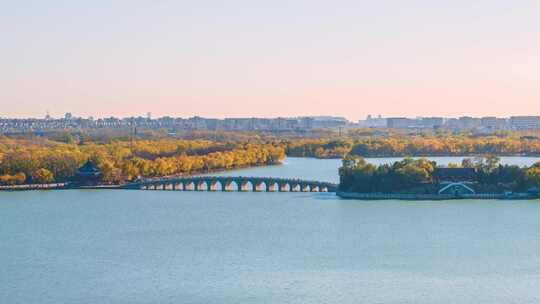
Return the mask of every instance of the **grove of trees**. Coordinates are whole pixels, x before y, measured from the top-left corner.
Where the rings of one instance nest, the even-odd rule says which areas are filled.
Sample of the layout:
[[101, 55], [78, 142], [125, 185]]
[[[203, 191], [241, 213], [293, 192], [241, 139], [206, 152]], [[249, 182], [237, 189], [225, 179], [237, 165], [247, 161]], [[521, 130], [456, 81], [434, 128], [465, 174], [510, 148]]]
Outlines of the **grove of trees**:
[[[436, 162], [421, 158], [417, 159], [407, 158], [392, 164], [374, 165], [367, 162], [361, 157], [350, 155], [345, 157], [339, 170], [340, 180], [340, 190], [348, 192], [371, 193], [391, 193], [410, 192], [421, 193], [432, 192], [439, 187], [434, 184], [433, 173], [437, 166]], [[454, 164], [449, 167], [475, 167], [475, 186], [478, 191], [486, 193], [499, 193], [506, 191], [524, 192], [533, 187], [540, 188], [540, 161], [529, 167], [523, 167], [500, 164], [497, 155], [471, 159], [465, 158], [461, 164]]]
[[286, 151], [288, 156], [326, 158], [342, 158], [348, 154], [366, 157], [401, 157], [409, 155], [420, 156], [461, 156], [491, 154], [502, 155], [540, 155], [540, 139], [535, 138], [531, 139], [514, 136], [499, 137], [495, 136], [486, 136], [478, 137], [459, 135], [429, 136], [408, 136], [400, 135], [385, 137], [369, 137], [358, 139], [345, 138], [337, 139], [304, 139], [287, 142]]
[[91, 160], [101, 169], [103, 182], [108, 183], [117, 183], [134, 180], [139, 177], [154, 177], [172, 175], [197, 173], [251, 166], [274, 164], [280, 163], [285, 156], [285, 150], [281, 145], [265, 144], [237, 143], [231, 144], [214, 142], [206, 140], [181, 140], [175, 139], [141, 140], [130, 141], [126, 140], [113, 141], [106, 143], [95, 143], [91, 142], [82, 144], [60, 142], [37, 138], [30, 140], [13, 139], [0, 136], [0, 184], [9, 185], [27, 183], [39, 183], [60, 182], [69, 180], [86, 160]]

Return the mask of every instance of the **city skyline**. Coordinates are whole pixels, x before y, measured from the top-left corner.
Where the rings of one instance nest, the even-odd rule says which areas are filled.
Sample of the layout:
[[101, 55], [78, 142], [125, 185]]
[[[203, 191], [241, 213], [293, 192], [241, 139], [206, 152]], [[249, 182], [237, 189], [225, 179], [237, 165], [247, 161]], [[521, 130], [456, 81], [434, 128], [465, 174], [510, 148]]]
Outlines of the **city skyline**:
[[350, 121], [343, 117], [329, 116], [310, 116], [267, 118], [254, 117], [246, 118], [226, 118], [222, 119], [194, 116], [196, 117], [152, 117], [150, 112], [145, 116], [130, 117], [86, 118], [77, 117], [71, 113], [67, 113], [61, 118], [52, 117], [24, 119], [0, 118], [0, 134], [9, 134], [33, 132], [57, 131], [93, 129], [126, 129], [139, 128], [159, 130], [165, 128], [172, 134], [178, 131], [206, 130], [211, 131], [235, 131], [304, 132], [319, 129], [332, 129], [336, 130], [366, 128], [377, 128], [427, 130], [471, 131], [486, 134], [500, 131], [523, 130], [540, 130], [540, 116], [480, 117], [463, 116], [458, 118], [442, 117], [417, 117], [413, 118], [397, 117], [368, 116], [365, 120]]
[[83, 115], [80, 113], [67, 111], [46, 111], [43, 113], [35, 115], [6, 115], [3, 109], [0, 113], [0, 119], [43, 119], [47, 117], [58, 119], [64, 118], [66, 114], [74, 115], [72, 117], [87, 119], [98, 119], [117, 118], [121, 119], [141, 117], [146, 117], [150, 114], [152, 118], [163, 118], [167, 117], [176, 118], [189, 118], [198, 117], [210, 119], [248, 119], [252, 118], [263, 119], [292, 118], [317, 117], [327, 117], [344, 118], [351, 122], [355, 122], [365, 120], [369, 117], [374, 118], [408, 118], [412, 119], [421, 118], [430, 118], [434, 117], [448, 119], [457, 119], [461, 117], [468, 117], [481, 118], [485, 117], [508, 118], [515, 116], [540, 116], [540, 112], [533, 112], [525, 113], [515, 112], [518, 114], [484, 115], [474, 115], [470, 113], [462, 113], [458, 115], [451, 116], [439, 115], [427, 113], [424, 115], [414, 114], [406, 115], [398, 113], [395, 115], [383, 115], [379, 113], [368, 113], [359, 117], [347, 115], [339, 115], [336, 113], [322, 113], [309, 115], [305, 113], [297, 113], [297, 115], [280, 115], [276, 113], [276, 115], [253, 115], [247, 114], [244, 116], [238, 115], [226, 116], [217, 116], [203, 115], [199, 113], [195, 113], [187, 115], [169, 113], [165, 112], [157, 115], [153, 112], [149, 112], [133, 113], [129, 115], [125, 113], [115, 114], [103, 114], [103, 112], [97, 112], [99, 115]]
[[45, 3], [26, 1], [6, 3], [0, 13], [0, 26], [3, 30], [3, 46], [0, 50], [1, 117], [43, 117], [48, 110], [53, 117], [72, 112], [84, 117], [135, 116], [148, 112], [158, 116], [192, 117], [281, 117], [328, 115], [343, 116], [351, 120], [361, 119], [370, 114], [389, 116], [433, 116], [458, 117], [463, 115], [504, 117], [540, 113], [540, 93], [537, 89], [540, 48], [537, 17], [540, 12], [538, 1], [453, 1], [445, 4], [422, 0], [404, 3], [399, 1], [340, 1], [329, 3], [325, 1], [279, 1], [264, 5], [245, 1], [205, 1], [196, 3], [164, 1], [130, 3], [102, 1], [84, 2], [49, 1]]
[[385, 115], [370, 113], [356, 119], [351, 119], [344, 115], [340, 115], [329, 113], [314, 115], [302, 114], [289, 116], [285, 115], [269, 116], [258, 116], [254, 115], [240, 116], [207, 116], [198, 114], [190, 115], [174, 115], [170, 113], [166, 113], [163, 115], [156, 115], [152, 112], [136, 113], [132, 115], [105, 115], [97, 116], [91, 115], [85, 116], [75, 112], [63, 112], [57, 111], [59, 114], [53, 114], [47, 110], [42, 116], [14, 116], [0, 115], [0, 119], [26, 120], [57, 119], [73, 119], [96, 120], [113, 118], [118, 119], [143, 118], [152, 119], [161, 119], [165, 118], [184, 119], [197, 118], [223, 120], [236, 119], [299, 119], [303, 118], [328, 119], [344, 119], [350, 122], [354, 122], [381, 119], [418, 119], [435, 118], [447, 120], [465, 118], [472, 118], [476, 119], [487, 118], [492, 118], [509, 119], [513, 117], [531, 117], [540, 118], [540, 114], [534, 113], [515, 115], [505, 115], [501, 116], [491, 115], [473, 115], [469, 113], [462, 113], [458, 116], [447, 116], [431, 114], [423, 115]]

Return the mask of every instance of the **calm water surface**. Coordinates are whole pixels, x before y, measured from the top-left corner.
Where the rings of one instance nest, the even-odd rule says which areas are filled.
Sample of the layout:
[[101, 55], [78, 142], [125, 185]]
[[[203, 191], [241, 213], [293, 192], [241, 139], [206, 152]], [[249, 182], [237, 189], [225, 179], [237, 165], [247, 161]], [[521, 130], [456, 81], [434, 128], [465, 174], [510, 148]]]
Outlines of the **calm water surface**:
[[[202, 193], [159, 191], [74, 191], [0, 193], [0, 303], [342, 303], [540, 303], [540, 201], [470, 201], [424, 202], [389, 201], [374, 202], [341, 200], [330, 194], [294, 193]], [[291, 159], [281, 166], [241, 170], [229, 174], [249, 176], [284, 176], [337, 181], [337, 160]], [[533, 163], [533, 159], [514, 158], [504, 161], [522, 165]]]

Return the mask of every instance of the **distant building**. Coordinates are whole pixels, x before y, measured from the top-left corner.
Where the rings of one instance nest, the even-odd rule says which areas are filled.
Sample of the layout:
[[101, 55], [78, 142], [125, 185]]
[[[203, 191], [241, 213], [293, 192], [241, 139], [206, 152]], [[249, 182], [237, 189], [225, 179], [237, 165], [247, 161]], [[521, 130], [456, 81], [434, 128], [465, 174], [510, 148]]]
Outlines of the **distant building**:
[[311, 116], [310, 118], [312, 119], [311, 123], [313, 128], [333, 128], [340, 127], [344, 126], [348, 124], [348, 120], [347, 119], [343, 117], [325, 116]]
[[503, 130], [508, 129], [508, 123], [507, 119], [494, 117], [482, 117], [480, 120], [480, 124], [482, 128], [489, 130]]
[[422, 118], [421, 119], [421, 123], [422, 127], [427, 128], [438, 128], [444, 125], [444, 119], [441, 117], [424, 117]]
[[517, 130], [540, 130], [540, 116], [514, 116], [510, 117], [510, 123], [512, 127], [513, 128]]
[[382, 128], [387, 126], [387, 119], [382, 117], [381, 115], [378, 115], [378, 117], [372, 117], [372, 115], [368, 115], [366, 119], [364, 120], [359, 120], [357, 124], [361, 127], [376, 128]]
[[473, 129], [479, 127], [481, 124], [481, 120], [478, 118], [477, 118], [465, 116], [464, 117], [460, 117], [458, 120], [459, 128], [462, 129]]
[[497, 117], [482, 117], [481, 120], [481, 126], [484, 127], [489, 127], [493, 128], [497, 126]]
[[419, 120], [402, 117], [393, 117], [391, 118], [387, 118], [387, 127], [390, 128], [400, 129], [411, 128], [416, 128], [421, 127], [420, 121]]
[[300, 128], [308, 130], [313, 128], [314, 124], [314, 118], [310, 117], [301, 117], [300, 120]]
[[456, 130], [470, 130], [479, 128], [481, 125], [481, 119], [472, 117], [464, 116], [465, 117], [455, 118], [451, 118], [446, 121], [445, 127]]

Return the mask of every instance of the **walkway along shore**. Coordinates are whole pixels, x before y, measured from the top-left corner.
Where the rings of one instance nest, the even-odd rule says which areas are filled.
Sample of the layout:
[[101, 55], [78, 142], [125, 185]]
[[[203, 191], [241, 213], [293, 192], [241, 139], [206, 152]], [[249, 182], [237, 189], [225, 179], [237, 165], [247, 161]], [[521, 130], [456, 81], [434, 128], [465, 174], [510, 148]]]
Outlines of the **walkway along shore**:
[[14, 185], [0, 186], [0, 191], [18, 191], [39, 190], [52, 190], [67, 189], [69, 184], [70, 183], [52, 183], [50, 184], [30, 184]]

